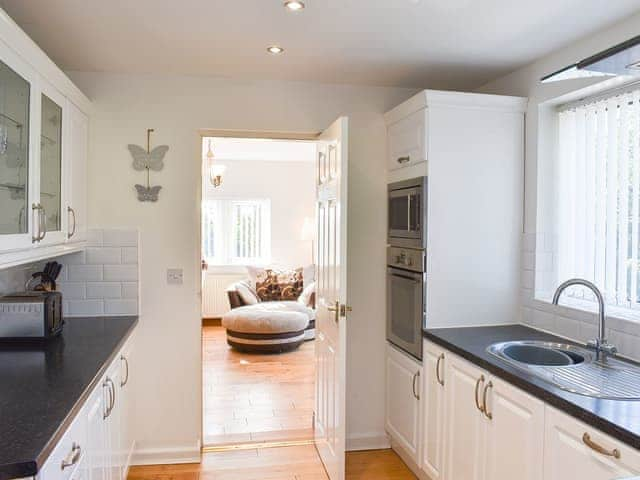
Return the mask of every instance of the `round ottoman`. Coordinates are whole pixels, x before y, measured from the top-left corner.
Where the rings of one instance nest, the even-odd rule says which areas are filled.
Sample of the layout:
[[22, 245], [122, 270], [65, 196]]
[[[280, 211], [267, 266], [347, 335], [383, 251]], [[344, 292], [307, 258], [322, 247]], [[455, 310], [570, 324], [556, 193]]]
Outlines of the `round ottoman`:
[[227, 343], [232, 347], [243, 352], [268, 353], [280, 353], [296, 349], [305, 339], [305, 330], [309, 323], [309, 316], [301, 311], [296, 311], [278, 302], [266, 302], [257, 304], [239, 307], [231, 310], [222, 317], [222, 326], [226, 328], [227, 334]]

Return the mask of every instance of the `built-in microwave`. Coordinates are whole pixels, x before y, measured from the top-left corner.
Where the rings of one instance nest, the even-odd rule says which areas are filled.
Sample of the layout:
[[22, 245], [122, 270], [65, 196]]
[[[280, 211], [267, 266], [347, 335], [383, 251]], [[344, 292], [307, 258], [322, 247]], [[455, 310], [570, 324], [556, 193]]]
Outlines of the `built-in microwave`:
[[409, 180], [388, 184], [388, 241], [390, 245], [422, 248], [426, 248], [427, 177], [420, 177]]

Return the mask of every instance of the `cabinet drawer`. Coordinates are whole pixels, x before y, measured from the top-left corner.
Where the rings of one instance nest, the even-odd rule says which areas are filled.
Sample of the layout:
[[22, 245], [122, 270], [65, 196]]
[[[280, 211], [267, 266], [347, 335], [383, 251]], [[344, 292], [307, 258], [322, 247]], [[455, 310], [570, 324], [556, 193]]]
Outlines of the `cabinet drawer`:
[[83, 409], [76, 417], [54, 449], [38, 475], [38, 480], [68, 480], [73, 476], [75, 471], [84, 460], [86, 454], [87, 438], [87, 430], [86, 419]]
[[426, 109], [422, 109], [402, 119], [388, 127], [388, 169], [393, 170], [417, 164], [426, 160]]

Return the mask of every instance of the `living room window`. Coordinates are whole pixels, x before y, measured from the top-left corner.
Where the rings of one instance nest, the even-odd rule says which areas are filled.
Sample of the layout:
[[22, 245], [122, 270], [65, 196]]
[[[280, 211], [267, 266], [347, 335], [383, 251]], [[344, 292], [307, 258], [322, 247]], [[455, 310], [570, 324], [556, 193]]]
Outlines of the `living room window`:
[[[561, 107], [557, 112], [558, 158], [556, 165], [556, 190], [558, 210], [555, 215], [557, 240], [554, 262], [559, 282], [574, 277], [589, 279], [602, 289], [608, 304], [628, 308], [637, 308], [640, 300], [640, 269], [638, 264], [640, 253], [640, 86], [636, 86]], [[581, 288], [576, 288], [568, 295], [578, 298], [591, 295]]]
[[270, 201], [265, 199], [210, 199], [203, 202], [203, 221], [202, 242], [204, 254], [208, 263], [214, 265], [252, 265], [269, 264], [271, 255], [270, 248], [271, 220]]

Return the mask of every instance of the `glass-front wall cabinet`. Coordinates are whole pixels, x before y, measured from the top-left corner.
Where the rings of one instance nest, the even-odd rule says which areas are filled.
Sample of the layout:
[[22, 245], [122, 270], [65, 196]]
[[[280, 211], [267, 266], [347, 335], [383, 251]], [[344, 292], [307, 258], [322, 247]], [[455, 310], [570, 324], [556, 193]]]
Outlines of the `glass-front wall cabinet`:
[[62, 107], [46, 95], [42, 93], [41, 102], [41, 125], [40, 148], [40, 204], [44, 231], [49, 233], [62, 231]]
[[30, 217], [29, 198], [29, 183], [30, 93], [31, 87], [29, 82], [22, 77], [6, 64], [0, 61], [0, 215], [0, 236], [28, 234]]

